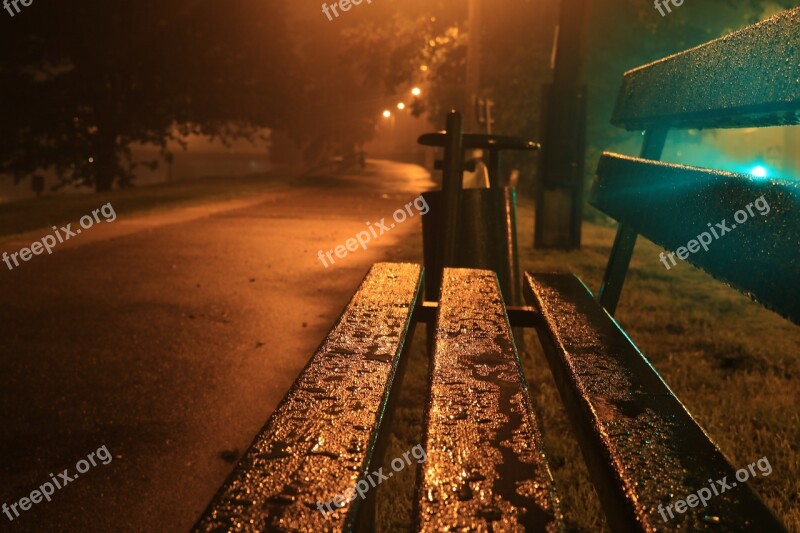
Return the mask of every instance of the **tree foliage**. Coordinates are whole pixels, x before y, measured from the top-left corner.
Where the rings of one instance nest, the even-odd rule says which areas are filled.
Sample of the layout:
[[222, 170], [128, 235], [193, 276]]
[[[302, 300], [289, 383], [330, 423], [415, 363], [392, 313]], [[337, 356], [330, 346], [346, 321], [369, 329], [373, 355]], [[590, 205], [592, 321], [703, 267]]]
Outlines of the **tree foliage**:
[[417, 81], [422, 79], [419, 68], [428, 39], [440, 25], [438, 16], [450, 2], [443, 0], [387, 0], [370, 4], [364, 2], [332, 21], [316, 11], [309, 11], [307, 5], [296, 4], [292, 9], [297, 25], [308, 30], [297, 35], [301, 73], [296, 96], [302, 104], [294, 108], [286, 129], [287, 133], [302, 148], [307, 163], [313, 164], [333, 153], [347, 153], [371, 139], [382, 110], [394, 103]]
[[191, 132], [226, 138], [236, 135], [251, 135], [259, 128], [284, 124], [292, 99], [293, 64], [284, 10], [279, 2], [268, 5], [261, 0], [237, 0], [233, 2], [211, 2], [192, 0], [139, 0], [133, 3], [90, 0], [75, 3], [39, 0], [12, 18], [3, 13], [0, 37], [3, 53], [0, 63], [0, 85], [3, 97], [0, 101], [0, 132], [6, 141], [0, 148], [0, 173], [12, 174], [16, 180], [51, 167], [63, 182], [95, 185], [98, 190], [108, 190], [115, 180], [126, 186], [132, 178], [129, 147], [134, 143], [155, 144], [165, 151], [168, 141]]
[[[104, 191], [116, 180], [125, 185], [131, 180], [130, 147], [136, 143], [154, 144], [166, 150], [167, 142], [193, 132], [226, 138], [253, 134], [260, 127], [276, 128], [300, 147], [310, 163], [336, 152], [349, 152], [372, 137], [381, 110], [414, 84], [424, 85], [424, 98], [413, 105], [415, 114], [426, 114], [435, 125], [442, 126], [445, 112], [454, 106], [468, 112], [465, 91], [467, 0], [385, 0], [356, 6], [333, 21], [307, 4], [238, 0], [224, 3], [199, 0], [142, 0], [128, 4], [88, 0], [75, 4], [39, 0], [13, 17], [1, 16], [0, 42], [4, 50], [0, 64], [0, 132], [6, 141], [0, 148], [0, 174], [11, 174], [17, 179], [52, 167], [65, 183], [92, 184]], [[686, 3], [664, 18], [650, 4], [634, 0], [592, 1], [585, 77], [589, 86], [589, 144], [606, 147], [624, 141], [626, 133], [609, 126], [610, 113], [623, 71], [709, 40], [791, 5], [791, 0], [727, 0]], [[550, 59], [559, 0], [484, 0], [481, 21], [481, 93], [495, 99], [496, 132], [537, 138], [542, 86], [551, 80]]]

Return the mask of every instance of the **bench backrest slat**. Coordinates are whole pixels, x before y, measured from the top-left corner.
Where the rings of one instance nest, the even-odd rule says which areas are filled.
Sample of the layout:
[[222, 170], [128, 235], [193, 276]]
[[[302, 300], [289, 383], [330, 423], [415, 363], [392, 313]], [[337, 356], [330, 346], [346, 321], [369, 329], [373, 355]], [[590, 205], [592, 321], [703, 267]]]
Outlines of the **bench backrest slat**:
[[655, 128], [728, 128], [800, 124], [800, 8], [795, 8], [711, 42], [630, 71], [625, 74], [611, 123], [631, 130], [643, 130]]
[[[663, 268], [682, 268], [678, 255], [667, 256], [694, 240], [698, 243], [680, 253], [689, 256], [686, 260], [717, 278], [730, 284], [776, 312], [800, 324], [800, 236], [800, 182], [774, 179], [762, 180], [743, 175], [645, 160], [604, 152], [599, 165], [591, 203], [606, 214], [630, 226], [638, 233], [667, 249], [663, 257], [652, 256], [651, 261], [661, 261]], [[705, 250], [699, 239], [708, 241]]]
[[382, 263], [373, 266], [338, 321], [208, 508], [195, 527], [194, 531], [258, 531], [301, 530], [308, 531], [351, 530], [356, 522], [361, 500], [357, 497], [341, 509], [330, 506], [335, 512], [325, 517], [316, 502], [325, 504], [356, 486], [361, 476], [372, 471], [377, 440], [387, 401], [421, 287], [421, 269], [418, 265]]
[[437, 319], [426, 420], [427, 429], [424, 446], [428, 453], [418, 495], [418, 526], [420, 531], [542, 531], [559, 530], [559, 512], [551, 475], [544, 456], [542, 444], [495, 274], [486, 270], [445, 269]]
[[707, 530], [707, 526], [724, 531], [751, 529], [763, 531], [785, 531], [784, 527], [746, 483], [740, 483], [731, 490], [708, 498], [707, 506], [696, 505], [680, 512], [667, 507], [709, 485], [709, 480], [734, 480], [735, 469], [690, 415], [646, 359], [615, 322], [594, 299], [590, 291], [572, 274], [537, 274], [526, 276], [525, 298], [541, 312], [545, 324], [542, 344], [601, 501], [613, 531]]

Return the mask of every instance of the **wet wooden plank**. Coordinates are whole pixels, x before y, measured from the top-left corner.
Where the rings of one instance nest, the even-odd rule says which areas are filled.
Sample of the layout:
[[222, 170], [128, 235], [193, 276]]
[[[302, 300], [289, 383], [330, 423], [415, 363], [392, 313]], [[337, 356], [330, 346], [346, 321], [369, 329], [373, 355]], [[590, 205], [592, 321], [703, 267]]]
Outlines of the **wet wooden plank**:
[[325, 503], [355, 486], [361, 476], [370, 470], [382, 419], [421, 286], [421, 269], [418, 265], [382, 263], [373, 266], [339, 319], [243, 458], [196, 525], [194, 531], [315, 531], [349, 530], [356, 522], [360, 504], [359, 498], [325, 517], [316, 503]]
[[630, 130], [644, 130], [654, 128], [732, 128], [800, 124], [800, 8], [794, 8], [761, 22], [697, 47], [632, 70], [625, 74], [611, 122]]
[[442, 296], [438, 312], [426, 419], [427, 429], [424, 446], [428, 454], [418, 495], [418, 527], [420, 531], [544, 531], [559, 528], [559, 510], [551, 475], [544, 456], [540, 437], [495, 275], [492, 271], [457, 269], [445, 269], [443, 276]]
[[[746, 483], [736, 483], [735, 469], [695, 421], [650, 364], [611, 317], [600, 306], [579, 279], [569, 274], [527, 274], [525, 291], [528, 302], [542, 313], [546, 326], [541, 333], [542, 343], [604, 509], [613, 531], [700, 530], [732, 530], [785, 531], [784, 527]], [[707, 506], [688, 507], [683, 514], [673, 510], [671, 519], [664, 508], [725, 477], [732, 487], [707, 501]]]
[[[800, 273], [800, 181], [789, 179], [759, 179], [745, 175], [640, 159], [605, 152], [601, 157], [591, 200], [592, 205], [656, 243], [666, 248], [666, 253], [675, 252], [682, 248], [687, 261], [743, 292], [766, 307], [800, 325], [800, 288], [797, 283]], [[688, 268], [675, 254], [673, 260], [652, 255], [651, 262], [663, 261], [670, 269]], [[694, 241], [695, 253], [687, 248], [689, 241]], [[707, 252], [698, 242], [703, 238]]]

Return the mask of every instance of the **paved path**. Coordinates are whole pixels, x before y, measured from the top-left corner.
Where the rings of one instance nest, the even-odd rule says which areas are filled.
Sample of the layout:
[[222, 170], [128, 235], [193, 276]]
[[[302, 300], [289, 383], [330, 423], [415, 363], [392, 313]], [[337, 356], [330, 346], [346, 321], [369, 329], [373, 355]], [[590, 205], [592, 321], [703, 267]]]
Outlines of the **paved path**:
[[[419, 191], [432, 187], [427, 174], [417, 166], [373, 161], [365, 173], [334, 179], [317, 180], [304, 187], [251, 200], [207, 206], [96, 226], [50, 256], [38, 256], [11, 272], [0, 262], [0, 504], [10, 505], [66, 469], [74, 476], [77, 462], [104, 445], [113, 457], [109, 464], [93, 467], [53, 494], [51, 502], [37, 503], [12, 522], [0, 513], [0, 531], [187, 531], [290, 385], [349, 298], [371, 263], [393, 257], [399, 239], [420, 238], [419, 216], [409, 220], [372, 243], [366, 251], [354, 252], [326, 270], [317, 258], [317, 250], [329, 250], [414, 199]], [[35, 235], [0, 243], [0, 250], [14, 250], [39, 237]]]

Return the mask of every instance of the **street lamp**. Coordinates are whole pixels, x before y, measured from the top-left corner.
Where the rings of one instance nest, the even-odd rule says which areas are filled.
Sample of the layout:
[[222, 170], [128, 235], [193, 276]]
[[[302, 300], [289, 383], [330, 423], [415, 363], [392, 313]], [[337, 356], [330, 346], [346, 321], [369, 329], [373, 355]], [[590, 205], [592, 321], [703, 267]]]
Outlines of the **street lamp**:
[[397, 104], [397, 109], [402, 111], [403, 110], [406, 108], [406, 104], [402, 102], [401, 102]]
[[420, 96], [422, 91], [421, 90], [419, 87], [415, 87], [411, 90], [411, 94], [414, 96]]
[[383, 113], [383, 117], [389, 119], [387, 118], [391, 118], [392, 114], [390, 110], [384, 110]]

